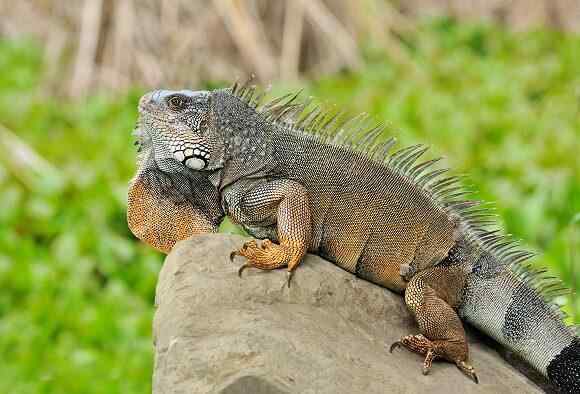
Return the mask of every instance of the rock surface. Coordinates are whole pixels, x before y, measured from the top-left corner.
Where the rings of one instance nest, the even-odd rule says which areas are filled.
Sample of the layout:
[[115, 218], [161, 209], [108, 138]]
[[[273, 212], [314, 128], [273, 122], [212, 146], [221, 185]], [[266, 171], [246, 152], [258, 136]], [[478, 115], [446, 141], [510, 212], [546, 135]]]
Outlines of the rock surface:
[[480, 384], [476, 385], [459, 372], [453, 364], [436, 361], [428, 377], [421, 374], [422, 357], [400, 349], [389, 355], [388, 346], [405, 334], [417, 333], [416, 325], [405, 306], [401, 296], [359, 279], [318, 257], [309, 255], [297, 270], [291, 289], [281, 287], [286, 273], [282, 271], [267, 272], [250, 269], [246, 270], [242, 279], [237, 278], [236, 271], [242, 260], [232, 264], [228, 257], [230, 251], [240, 246], [245, 239], [238, 236], [215, 234], [199, 236], [179, 243], [167, 258], [159, 278], [156, 297], [157, 309], [154, 322], [155, 350], [154, 393], [221, 393], [225, 394], [252, 393], [419, 393], [540, 393], [539, 389], [481, 341], [481, 336], [470, 334], [471, 360], [480, 378]]

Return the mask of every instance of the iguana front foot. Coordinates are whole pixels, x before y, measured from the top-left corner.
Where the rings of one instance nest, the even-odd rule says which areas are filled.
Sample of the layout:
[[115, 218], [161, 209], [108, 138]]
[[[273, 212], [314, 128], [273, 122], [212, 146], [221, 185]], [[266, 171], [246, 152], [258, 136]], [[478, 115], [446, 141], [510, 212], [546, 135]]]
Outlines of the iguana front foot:
[[389, 350], [391, 354], [396, 348], [403, 347], [413, 352], [425, 355], [422, 371], [423, 375], [427, 375], [430, 371], [434, 359], [441, 358], [448, 359], [448, 361], [453, 361], [462, 372], [476, 383], [478, 383], [478, 378], [473, 367], [464, 361], [459, 359], [455, 360], [450, 360], [442, 352], [438, 352], [438, 341], [431, 341], [421, 334], [416, 335], [408, 335], [393, 343]]
[[241, 276], [243, 271], [247, 268], [252, 267], [264, 270], [272, 270], [284, 267], [288, 267], [287, 276], [284, 285], [289, 287], [294, 270], [299, 263], [302, 257], [302, 253], [298, 253], [290, 247], [283, 244], [276, 244], [268, 239], [264, 239], [259, 246], [256, 240], [246, 242], [241, 248], [230, 253], [230, 260], [233, 261], [236, 255], [244, 257], [248, 260], [238, 269], [238, 276]]

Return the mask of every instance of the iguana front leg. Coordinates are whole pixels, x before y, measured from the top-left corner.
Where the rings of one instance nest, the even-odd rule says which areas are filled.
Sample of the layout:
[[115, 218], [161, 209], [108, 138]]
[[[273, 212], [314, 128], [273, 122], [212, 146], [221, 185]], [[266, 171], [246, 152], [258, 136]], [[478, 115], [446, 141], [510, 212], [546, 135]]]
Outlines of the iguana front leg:
[[232, 259], [237, 255], [245, 257], [247, 261], [238, 271], [240, 275], [245, 268], [252, 267], [264, 270], [271, 270], [287, 266], [287, 278], [286, 283], [289, 287], [292, 275], [295, 269], [302, 260], [309, 246], [311, 234], [311, 217], [308, 194], [305, 188], [299, 183], [289, 180], [277, 180], [257, 186], [245, 193], [238, 204], [232, 208], [232, 215], [239, 218], [243, 224], [267, 223], [275, 223], [279, 245], [266, 238], [259, 246], [255, 240], [247, 242], [239, 249], [231, 253], [230, 258]]

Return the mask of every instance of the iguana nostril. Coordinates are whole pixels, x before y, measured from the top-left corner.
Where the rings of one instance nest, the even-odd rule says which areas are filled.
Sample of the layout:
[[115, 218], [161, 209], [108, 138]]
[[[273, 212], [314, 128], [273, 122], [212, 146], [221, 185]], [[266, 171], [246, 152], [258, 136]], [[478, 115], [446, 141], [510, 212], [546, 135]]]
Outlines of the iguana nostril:
[[152, 91], [145, 94], [140, 98], [139, 103], [139, 108], [142, 108], [148, 105], [155, 104], [157, 103], [159, 92], [157, 89], [156, 91]]

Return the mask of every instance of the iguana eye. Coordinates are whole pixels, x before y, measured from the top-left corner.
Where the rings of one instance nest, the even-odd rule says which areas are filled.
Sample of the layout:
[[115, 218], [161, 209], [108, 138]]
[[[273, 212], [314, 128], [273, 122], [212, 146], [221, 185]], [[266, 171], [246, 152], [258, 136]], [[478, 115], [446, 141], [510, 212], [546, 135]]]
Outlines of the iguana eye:
[[179, 111], [185, 109], [189, 101], [188, 97], [182, 95], [176, 94], [177, 95], [172, 95], [167, 98], [167, 103], [170, 109], [174, 111]]

